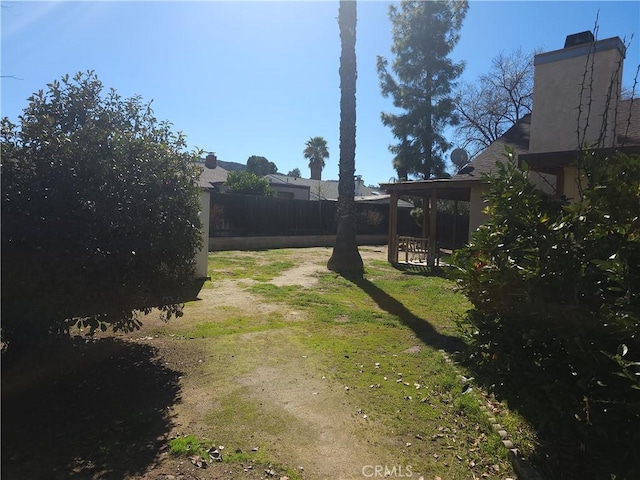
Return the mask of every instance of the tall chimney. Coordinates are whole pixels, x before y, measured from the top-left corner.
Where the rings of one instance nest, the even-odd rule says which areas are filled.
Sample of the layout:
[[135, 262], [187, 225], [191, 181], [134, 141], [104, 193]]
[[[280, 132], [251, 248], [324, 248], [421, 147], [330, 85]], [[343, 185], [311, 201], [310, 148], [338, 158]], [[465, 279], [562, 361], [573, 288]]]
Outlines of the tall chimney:
[[354, 177], [355, 191], [355, 196], [359, 196], [361, 193], [361, 188], [363, 184], [361, 175], [355, 175]]
[[205, 159], [205, 167], [211, 169], [215, 169], [217, 166], [217, 158], [215, 154], [216, 153], [210, 152]]
[[622, 66], [625, 53], [625, 46], [618, 36], [595, 42], [592, 32], [582, 32], [566, 37], [565, 48], [536, 55], [534, 61], [535, 68], [529, 152], [534, 153], [575, 150], [586, 145], [605, 147], [614, 146], [615, 113], [621, 92]]

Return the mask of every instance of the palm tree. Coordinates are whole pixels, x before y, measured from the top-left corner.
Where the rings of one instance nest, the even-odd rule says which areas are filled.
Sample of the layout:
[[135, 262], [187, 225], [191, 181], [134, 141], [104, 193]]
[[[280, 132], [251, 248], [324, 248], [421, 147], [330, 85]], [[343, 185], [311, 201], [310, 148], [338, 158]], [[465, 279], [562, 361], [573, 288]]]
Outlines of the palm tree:
[[346, 277], [357, 277], [361, 279], [364, 273], [364, 266], [359, 252], [356, 238], [355, 191], [354, 176], [355, 172], [356, 122], [356, 81], [357, 75], [355, 46], [356, 32], [357, 9], [355, 0], [341, 0], [338, 15], [341, 43], [340, 70], [339, 68], [341, 97], [340, 104], [340, 143], [338, 215], [337, 233], [333, 253], [327, 264], [327, 268]]
[[325, 164], [325, 159], [329, 157], [327, 142], [323, 137], [317, 136], [315, 137], [311, 137], [309, 141], [306, 142], [306, 146], [303, 152], [304, 157], [309, 160], [309, 167], [311, 171], [311, 179], [317, 180], [321, 180], [321, 174]]

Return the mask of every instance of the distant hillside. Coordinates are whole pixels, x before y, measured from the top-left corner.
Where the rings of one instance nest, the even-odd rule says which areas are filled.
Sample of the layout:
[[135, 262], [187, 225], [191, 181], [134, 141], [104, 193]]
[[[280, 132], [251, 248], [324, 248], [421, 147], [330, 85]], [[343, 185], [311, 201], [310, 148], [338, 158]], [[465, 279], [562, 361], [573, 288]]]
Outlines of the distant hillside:
[[235, 162], [230, 162], [218, 160], [217, 162], [218, 166], [219, 166], [228, 171], [244, 171], [246, 168], [246, 164], [242, 164]]

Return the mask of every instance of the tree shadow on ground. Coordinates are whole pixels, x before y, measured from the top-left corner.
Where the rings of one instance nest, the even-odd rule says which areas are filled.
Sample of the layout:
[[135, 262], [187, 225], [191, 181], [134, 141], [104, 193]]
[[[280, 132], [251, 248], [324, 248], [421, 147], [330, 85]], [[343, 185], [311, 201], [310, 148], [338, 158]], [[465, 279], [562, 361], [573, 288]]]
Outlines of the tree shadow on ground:
[[158, 358], [156, 349], [151, 346], [110, 338], [90, 342], [72, 341], [42, 349], [27, 356], [2, 363], [2, 479], [115, 479], [143, 472], [155, 462], [172, 426], [169, 408], [179, 400], [179, 373], [164, 366]]
[[439, 333], [428, 321], [419, 317], [406, 308], [402, 303], [368, 280], [363, 278], [352, 278], [344, 277], [353, 283], [373, 299], [379, 307], [388, 313], [397, 317], [401, 323], [410, 328], [420, 340], [436, 349], [443, 350], [449, 353], [461, 351], [465, 348], [465, 344], [460, 338]]

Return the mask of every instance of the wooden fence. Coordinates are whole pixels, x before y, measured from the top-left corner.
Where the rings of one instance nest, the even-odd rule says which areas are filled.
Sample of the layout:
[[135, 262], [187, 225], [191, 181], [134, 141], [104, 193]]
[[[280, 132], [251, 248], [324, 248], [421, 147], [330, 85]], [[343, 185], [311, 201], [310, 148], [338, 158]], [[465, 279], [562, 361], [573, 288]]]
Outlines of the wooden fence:
[[[213, 239], [221, 237], [308, 236], [335, 235], [337, 227], [337, 202], [324, 200], [312, 201], [259, 196], [211, 193], [209, 237]], [[356, 203], [357, 231], [358, 235], [370, 235], [383, 236], [388, 234], [389, 204]], [[456, 220], [451, 213], [438, 212], [439, 229], [438, 242], [444, 246], [452, 242], [453, 222], [456, 221], [457, 243], [464, 244], [468, 227], [468, 217], [459, 216]], [[400, 208], [398, 214], [398, 233], [402, 235], [421, 237], [421, 229], [411, 217], [409, 208]]]

